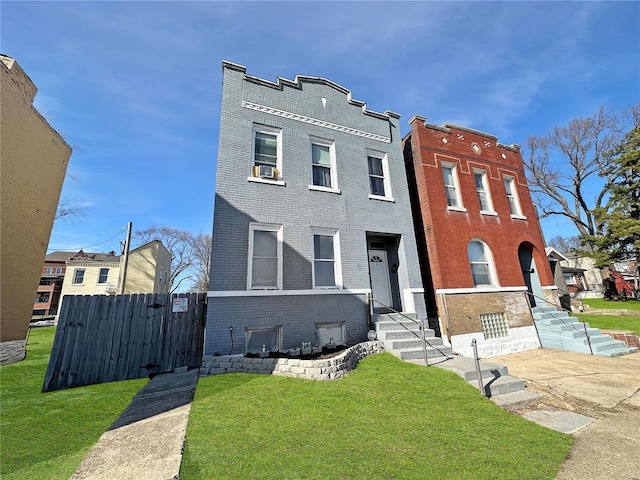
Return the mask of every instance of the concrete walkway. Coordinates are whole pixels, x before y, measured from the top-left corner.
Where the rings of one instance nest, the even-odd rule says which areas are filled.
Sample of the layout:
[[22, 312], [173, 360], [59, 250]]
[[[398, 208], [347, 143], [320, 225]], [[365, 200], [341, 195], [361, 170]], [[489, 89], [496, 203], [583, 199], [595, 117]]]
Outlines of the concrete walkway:
[[75, 480], [81, 479], [110, 480], [161, 480], [178, 478], [182, 456], [182, 452], [191, 404], [198, 380], [199, 370], [195, 369], [180, 373], [161, 374], [155, 377], [135, 395], [131, 403], [87, 455], [71, 478]]
[[562, 411], [594, 420], [585, 427], [573, 432], [574, 446], [555, 480], [609, 480], [613, 479], [640, 480], [640, 352], [612, 358], [548, 349], [537, 349], [490, 359], [508, 367], [510, 373], [526, 381], [528, 389], [541, 393], [543, 397], [534, 408], [517, 412], [522, 416], [542, 424], [553, 420]]

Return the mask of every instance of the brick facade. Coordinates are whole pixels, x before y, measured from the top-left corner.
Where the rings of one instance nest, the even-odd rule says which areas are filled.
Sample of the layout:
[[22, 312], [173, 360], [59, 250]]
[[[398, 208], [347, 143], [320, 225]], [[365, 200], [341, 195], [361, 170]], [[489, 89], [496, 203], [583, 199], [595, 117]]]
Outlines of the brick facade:
[[0, 54], [0, 96], [1, 128], [0, 135], [1, 209], [0, 213], [1, 247], [1, 316], [0, 341], [25, 340], [28, 329], [43, 263], [71, 151], [70, 147], [32, 105], [37, 89], [33, 82], [14, 59]]
[[[411, 131], [402, 142], [410, 185], [425, 285], [431, 286], [426, 295], [429, 302], [436, 305], [441, 325], [455, 350], [468, 354], [470, 338], [477, 338], [483, 356], [509, 351], [510, 337], [484, 340], [480, 319], [481, 314], [503, 314], [511, 335], [518, 334], [516, 349], [538, 347], [527, 298], [542, 305], [547, 300], [557, 305], [557, 296], [551, 271], [545, 254], [544, 241], [526, 181], [523, 163], [518, 145], [501, 145], [494, 136], [464, 127], [448, 124], [438, 126], [427, 123], [423, 117], [415, 116], [410, 120]], [[490, 281], [474, 280], [468, 250], [471, 241], [483, 247]], [[519, 332], [510, 329], [525, 329]]]
[[[397, 114], [370, 112], [364, 103], [353, 99], [347, 89], [326, 79], [299, 76], [292, 80], [279, 79], [271, 82], [246, 74], [245, 67], [223, 61], [224, 75], [217, 168], [211, 265], [205, 355], [244, 354], [248, 331], [258, 329], [277, 330], [277, 349], [286, 350], [303, 342], [322, 343], [317, 331], [327, 325], [338, 325], [340, 342], [350, 344], [365, 341], [369, 327], [366, 294], [371, 291], [369, 272], [369, 245], [378, 245], [387, 257], [387, 274], [390, 280], [389, 295], [394, 308], [424, 317], [426, 312], [410, 208]], [[253, 266], [250, 256], [255, 228], [268, 228], [278, 234], [278, 286], [254, 289], [249, 271]], [[320, 288], [313, 283], [316, 273], [314, 232], [328, 232], [334, 239], [337, 284], [332, 288]], [[278, 157], [273, 179], [256, 176], [254, 146], [256, 130], [278, 138]], [[318, 187], [312, 170], [313, 144], [319, 139], [333, 158], [330, 187]], [[368, 163], [370, 154], [383, 160], [385, 193], [373, 194]]]

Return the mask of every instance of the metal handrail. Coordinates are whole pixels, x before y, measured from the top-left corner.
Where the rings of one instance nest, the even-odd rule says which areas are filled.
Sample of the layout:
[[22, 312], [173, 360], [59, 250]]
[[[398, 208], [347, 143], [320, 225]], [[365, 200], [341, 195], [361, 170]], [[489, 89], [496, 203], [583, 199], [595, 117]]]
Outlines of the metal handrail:
[[[438, 348], [426, 340], [425, 330], [424, 325], [424, 321], [415, 319], [405, 314], [394, 309], [394, 308], [383, 303], [374, 298], [372, 294], [367, 293], [367, 297], [372, 301], [371, 306], [373, 309], [373, 302], [377, 303], [397, 314], [409, 320], [418, 325], [421, 331], [422, 337], [421, 339], [423, 343], [423, 353], [425, 362], [428, 367], [429, 365], [428, 358], [427, 354], [426, 345], [428, 345], [432, 348], [442, 353]], [[421, 338], [413, 331], [408, 329], [394, 318], [390, 317], [393, 321], [397, 323], [418, 338]], [[388, 315], [389, 312], [383, 313]]]
[[[524, 293], [536, 299], [542, 300], [542, 301], [555, 308], [558, 309], [557, 305], [544, 298], [538, 296], [529, 291], [525, 291]], [[594, 355], [590, 339], [585, 322], [581, 322], [578, 317], [578, 322], [583, 324], [584, 331], [590, 351], [591, 355]], [[573, 313], [573, 312], [564, 308], [560, 304], [559, 310], [569, 313]], [[564, 325], [572, 326], [574, 330], [578, 331], [579, 329], [572, 325], [567, 324], [563, 319], [560, 319]], [[531, 309], [530, 302], [529, 302], [529, 308]], [[535, 320], [534, 325], [535, 327]], [[533, 318], [533, 312], [532, 315]], [[536, 329], [537, 332], [537, 326]]]

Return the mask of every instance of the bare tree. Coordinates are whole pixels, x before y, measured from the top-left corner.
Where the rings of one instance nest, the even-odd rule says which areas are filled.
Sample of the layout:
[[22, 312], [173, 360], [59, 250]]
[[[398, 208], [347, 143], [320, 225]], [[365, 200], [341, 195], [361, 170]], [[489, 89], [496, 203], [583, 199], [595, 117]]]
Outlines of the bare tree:
[[[608, 154], [620, 141], [624, 127], [624, 119], [634, 122], [638, 120], [640, 105], [629, 108], [621, 120], [601, 108], [589, 117], [572, 119], [567, 126], [557, 126], [549, 133], [543, 137], [531, 136], [527, 142], [529, 153], [525, 160], [525, 166], [533, 199], [539, 210], [541, 218], [556, 215], [565, 217], [573, 222], [581, 236], [597, 237], [602, 234], [602, 226], [595, 213], [603, 208], [608, 209], [610, 187], [615, 179], [606, 172]], [[597, 181], [599, 176], [602, 187], [594, 194], [588, 192], [591, 180]]]
[[212, 239], [211, 235], [201, 233], [194, 237], [192, 241], [193, 259], [193, 285], [191, 290], [195, 292], [205, 292], [208, 290], [210, 269], [211, 251]]
[[167, 227], [158, 227], [154, 226], [144, 230], [134, 232], [133, 236], [140, 245], [142, 245], [154, 240], [160, 240], [170, 253], [172, 257], [170, 276], [171, 294], [179, 289], [182, 283], [191, 279], [192, 275], [190, 270], [194, 263], [193, 240], [193, 234], [188, 232]]
[[581, 249], [580, 238], [579, 236], [561, 237], [563, 236], [555, 236], [548, 241], [548, 246], [555, 248], [558, 251], [562, 253], [567, 253], [579, 251]]
[[85, 205], [75, 202], [70, 201], [66, 199], [61, 199], [58, 204], [54, 220], [57, 220], [61, 218], [74, 219], [81, 219], [84, 215], [84, 211]]

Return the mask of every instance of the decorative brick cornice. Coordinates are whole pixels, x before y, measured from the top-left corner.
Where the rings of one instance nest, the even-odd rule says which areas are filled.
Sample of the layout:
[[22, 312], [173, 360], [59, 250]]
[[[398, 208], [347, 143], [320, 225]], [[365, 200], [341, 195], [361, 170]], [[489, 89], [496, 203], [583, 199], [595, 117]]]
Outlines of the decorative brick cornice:
[[279, 109], [262, 105], [247, 101], [242, 101], [242, 107], [265, 113], [282, 117], [330, 129], [386, 143], [391, 143], [391, 138], [389, 137], [360, 130], [353, 128], [310, 117]]

